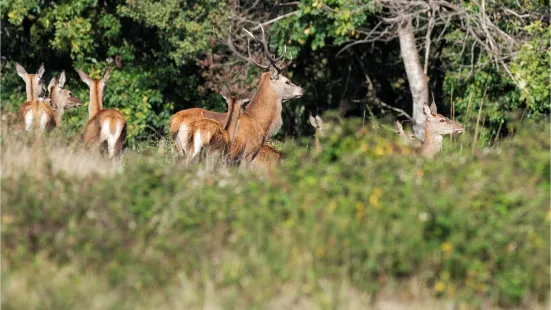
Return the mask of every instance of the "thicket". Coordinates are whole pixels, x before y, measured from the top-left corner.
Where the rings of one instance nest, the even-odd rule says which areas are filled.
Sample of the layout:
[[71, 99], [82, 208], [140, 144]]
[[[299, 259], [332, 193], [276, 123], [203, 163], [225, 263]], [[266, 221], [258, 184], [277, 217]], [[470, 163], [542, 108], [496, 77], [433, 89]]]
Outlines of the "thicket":
[[[15, 111], [24, 101], [24, 83], [15, 73], [14, 62], [19, 62], [31, 73], [43, 62], [46, 67], [46, 80], [65, 69], [68, 74], [68, 86], [85, 103], [88, 99], [87, 89], [72, 69], [79, 68], [97, 78], [119, 55], [122, 67], [115, 71], [107, 87], [105, 106], [120, 109], [128, 119], [128, 142], [133, 148], [140, 142], [163, 135], [167, 120], [174, 111], [197, 106], [222, 111], [226, 108], [223, 99], [216, 92], [224, 82], [239, 92], [252, 89], [259, 74], [230, 55], [220, 42], [216, 41], [213, 30], [225, 39], [232, 24], [238, 41], [243, 42], [241, 27], [254, 28], [257, 22], [273, 20], [279, 16], [286, 16], [266, 26], [273, 51], [282, 52], [285, 45], [294, 62], [287, 73], [295, 83], [305, 89], [305, 97], [285, 103], [283, 111], [284, 125], [278, 137], [311, 135], [312, 131], [307, 120], [309, 114], [322, 114], [328, 110], [339, 110], [342, 115], [374, 119], [393, 111], [378, 103], [382, 102], [411, 114], [412, 100], [397, 38], [367, 41], [339, 53], [347, 44], [363, 42], [371, 31], [396, 30], [383, 22], [387, 11], [372, 0], [305, 0], [288, 3], [281, 1], [166, 1], [162, 4], [148, 0], [140, 1], [66, 0], [53, 2], [33, 0], [8, 0], [1, 2], [4, 40], [2, 45], [1, 96], [3, 111]], [[488, 145], [516, 130], [517, 121], [525, 118], [536, 119], [549, 113], [551, 83], [549, 79], [549, 8], [545, 1], [494, 1], [484, 7], [480, 2], [444, 1], [475, 17], [483, 10], [490, 21], [513, 40], [514, 44], [497, 43], [509, 51], [496, 60], [482, 48], [488, 42], [477, 42], [452, 18], [449, 23], [436, 23], [432, 32], [427, 74], [430, 78], [430, 90], [440, 110], [447, 115], [453, 114], [470, 129], [476, 127], [477, 113], [481, 109], [479, 146]], [[82, 128], [86, 119], [86, 107], [66, 114], [65, 121], [75, 128]], [[420, 14], [414, 25], [417, 39], [422, 40], [427, 30], [428, 14]], [[471, 25], [471, 19], [464, 19], [472, 32], [483, 33], [483, 25]], [[425, 50], [419, 47], [419, 57], [424, 58]]]
[[[549, 125], [524, 123], [516, 136], [471, 154], [470, 136], [444, 140], [445, 151], [432, 161], [413, 156], [413, 150], [399, 143], [384, 122], [376, 129], [371, 125], [331, 123], [329, 133], [322, 139], [323, 153], [316, 155], [304, 146], [312, 143], [310, 139], [284, 144], [285, 156], [282, 166], [268, 176], [234, 168], [186, 167], [176, 159], [170, 141], [141, 145], [138, 152], [130, 151], [122, 164], [101, 169], [102, 164], [78, 154], [78, 146], [53, 135], [40, 143], [26, 143], [4, 134], [2, 142], [3, 165], [2, 186], [2, 206], [3, 306], [7, 309], [32, 308], [36, 299], [26, 297], [38, 295], [42, 308], [91, 308], [103, 299], [100, 307], [133, 308], [156, 301], [155, 306], [186, 305], [194, 309], [211, 298], [227, 308], [264, 307], [291, 285], [294, 295], [312, 299], [320, 307], [338, 307], [339, 300], [346, 299], [342, 287], [351, 287], [360, 294], [374, 294], [391, 283], [407, 283], [407, 279], [416, 279], [433, 296], [472, 306], [492, 305], [534, 307], [549, 298], [550, 202]], [[21, 168], [9, 163], [27, 161]], [[51, 276], [45, 271], [28, 270], [59, 270]], [[50, 289], [50, 280], [57, 284]]]

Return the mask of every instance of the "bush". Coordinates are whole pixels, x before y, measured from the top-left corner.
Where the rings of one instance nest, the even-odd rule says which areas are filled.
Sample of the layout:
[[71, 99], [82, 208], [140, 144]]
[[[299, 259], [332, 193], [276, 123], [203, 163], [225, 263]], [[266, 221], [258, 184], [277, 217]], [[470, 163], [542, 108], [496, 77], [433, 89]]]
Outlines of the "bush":
[[[229, 308], [263, 307], [292, 284], [297, 296], [311, 297], [320, 305], [337, 307], [339, 303], [323, 294], [342, 296], [339, 287], [351, 287], [360, 292], [376, 293], [389, 284], [415, 278], [435, 296], [475, 305], [485, 301], [506, 306], [521, 305], [530, 307], [549, 298], [549, 202], [549, 126], [524, 124], [525, 129], [512, 139], [503, 141], [495, 148], [482, 150], [473, 156], [463, 142], [444, 141], [447, 149], [434, 160], [424, 160], [412, 155], [412, 150], [392, 139], [388, 130], [365, 128], [358, 130], [356, 126], [335, 126], [322, 141], [325, 150], [318, 156], [295, 144], [285, 144], [285, 160], [282, 166], [268, 177], [232, 168], [184, 167], [175, 160], [170, 141], [160, 141], [158, 147], [142, 146], [139, 153], [128, 153], [123, 166], [83, 173], [59, 166], [58, 162], [77, 161], [80, 156], [73, 145], [51, 139], [39, 147], [21, 145], [10, 139], [2, 140], [3, 161], [9, 163], [13, 156], [37, 158], [28, 169], [3, 169], [2, 184], [2, 251], [9, 282], [15, 280], [11, 274], [33, 277], [23, 272], [39, 253], [36, 264], [72, 270], [75, 279], [95, 278], [94, 295], [109, 291], [118, 296], [122, 308], [135, 308], [145, 296], [190, 286], [205, 301], [217, 290], [216, 298]], [[80, 285], [46, 293], [51, 297], [86, 295]], [[2, 299], [6, 308], [29, 307], [24, 296]], [[82, 299], [62, 299], [67, 307], [92, 307], [92, 301], [84, 305]], [[62, 158], [47, 156], [60, 147], [67, 149]], [[326, 280], [335, 285], [327, 289]], [[44, 290], [39, 283], [34, 290]]]

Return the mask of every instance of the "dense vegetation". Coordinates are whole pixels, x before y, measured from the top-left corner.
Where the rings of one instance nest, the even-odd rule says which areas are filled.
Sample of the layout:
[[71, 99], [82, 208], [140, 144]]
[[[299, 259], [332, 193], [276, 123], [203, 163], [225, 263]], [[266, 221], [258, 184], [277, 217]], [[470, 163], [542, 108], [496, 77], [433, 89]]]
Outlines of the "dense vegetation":
[[[55, 74], [65, 69], [69, 75], [68, 85], [84, 101], [88, 100], [86, 87], [72, 69], [79, 68], [97, 78], [119, 54], [123, 67], [114, 72], [107, 88], [106, 106], [120, 108], [129, 121], [129, 145], [164, 134], [167, 119], [175, 111], [195, 106], [224, 110], [223, 99], [216, 93], [224, 82], [240, 93], [251, 88], [258, 79], [258, 73], [229, 55], [226, 48], [216, 41], [212, 31], [225, 38], [231, 24], [238, 35], [240, 27], [255, 28], [255, 22], [273, 20], [279, 16], [286, 17], [267, 25], [273, 49], [282, 52], [284, 44], [295, 62], [288, 73], [296, 84], [305, 88], [305, 97], [285, 104], [284, 125], [279, 137], [307, 135], [313, 133], [307, 122], [308, 114], [321, 114], [329, 109], [339, 109], [342, 115], [374, 118], [391, 111], [381, 103], [411, 112], [412, 100], [397, 38], [392, 36], [397, 27], [384, 21], [391, 9], [384, 7], [386, 1], [360, 0], [347, 1], [337, 0], [269, 1], [164, 1], [120, 1], [86, 0], [68, 1], [9, 0], [1, 2], [4, 40], [2, 46], [2, 109], [15, 110], [24, 100], [23, 82], [15, 73], [14, 62], [18, 62], [33, 73], [43, 61], [46, 66], [46, 83]], [[460, 19], [436, 20], [430, 34], [431, 46], [426, 62], [423, 46], [418, 51], [427, 68], [430, 90], [441, 111], [452, 111], [469, 129], [475, 126], [477, 117], [469, 118], [466, 113], [481, 110], [480, 147], [514, 131], [515, 121], [524, 118], [534, 118], [549, 113], [549, 30], [549, 9], [544, 0], [516, 1], [491, 1], [483, 8], [488, 19], [481, 22], [498, 25], [508, 41], [494, 43], [500, 50], [485, 50], [487, 36], [479, 24], [481, 8], [479, 1], [448, 1], [450, 5], [462, 5]], [[426, 34], [428, 15], [415, 7], [415, 36], [421, 40]], [[82, 129], [86, 108], [68, 114], [67, 124]], [[373, 30], [386, 30], [379, 39], [367, 36]], [[343, 51], [344, 46], [364, 41]]]
[[3, 264], [3, 305], [6, 309], [41, 308], [51, 309], [98, 308], [171, 308], [171, 304], [196, 309], [208, 301], [228, 309], [268, 306], [272, 302], [300, 298], [311, 303], [304, 309], [342, 307], [355, 300], [364, 308], [375, 295], [391, 289], [390, 300], [402, 302], [442, 297], [445, 303], [535, 307], [549, 296], [549, 189], [549, 126], [526, 126], [514, 139], [472, 156], [468, 138], [447, 142], [446, 152], [431, 162], [412, 155], [412, 150], [395, 140], [386, 125], [378, 128], [334, 125], [332, 134], [322, 139], [325, 150], [317, 156], [295, 142], [284, 146], [286, 157], [283, 166], [268, 177], [233, 168], [186, 167], [176, 162], [170, 142], [162, 141], [126, 155], [123, 167], [104, 163], [101, 158], [83, 154], [78, 145], [53, 137], [35, 144], [3, 140], [2, 218]]
[[[445, 308], [449, 306], [548, 308], [550, 284], [550, 184], [549, 137], [551, 37], [547, 1], [437, 1], [404, 1], [400, 0], [200, 1], [9, 0], [0, 2], [2, 13], [1, 105], [2, 307], [9, 309], [102, 309], [297, 308], [304, 309], [392, 307]], [[272, 48], [295, 61], [285, 74], [305, 89], [304, 97], [284, 103], [282, 129], [276, 137], [285, 156], [281, 166], [267, 175], [230, 167], [213, 167], [209, 162], [187, 167], [176, 157], [165, 125], [172, 112], [195, 106], [222, 111], [226, 104], [217, 93], [224, 83], [241, 95], [253, 89], [260, 72], [233, 57], [214, 34], [225, 38], [231, 24], [241, 50], [246, 42], [240, 27], [252, 28], [266, 20]], [[31, 73], [43, 62], [46, 68], [45, 83], [64, 69], [68, 75], [67, 87], [85, 103], [89, 92], [72, 68], [80, 68], [97, 79], [108, 66], [116, 66], [107, 87], [104, 106], [119, 108], [128, 120], [128, 151], [119, 165], [83, 150], [80, 139], [87, 112], [85, 107], [65, 113], [63, 124], [46, 137], [35, 139], [16, 131], [14, 113], [25, 99], [24, 83], [14, 70], [17, 61]], [[421, 159], [390, 130], [391, 119], [408, 119], [414, 105], [397, 32], [402, 8], [411, 10], [418, 53], [429, 77], [428, 86], [440, 112], [460, 121], [467, 129], [459, 138], [445, 138], [443, 152], [433, 160]], [[321, 114], [324, 121], [320, 155], [311, 149], [313, 130], [307, 120], [309, 114]], [[392, 3], [426, 3], [397, 8]], [[451, 7], [459, 13], [447, 19]]]

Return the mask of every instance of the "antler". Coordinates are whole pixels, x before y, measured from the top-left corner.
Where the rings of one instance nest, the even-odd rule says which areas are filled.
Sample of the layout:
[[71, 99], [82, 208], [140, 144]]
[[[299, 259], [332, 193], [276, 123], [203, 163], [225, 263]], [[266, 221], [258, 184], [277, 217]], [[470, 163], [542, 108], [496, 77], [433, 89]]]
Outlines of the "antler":
[[[244, 28], [243, 29], [248, 36], [255, 41], [261, 44], [263, 48], [264, 56], [270, 61], [270, 65], [266, 66], [257, 64], [258, 63], [252, 63], [265, 70], [269, 69], [269, 66], [273, 66], [278, 72], [282, 71], [290, 65], [292, 61], [292, 59], [287, 63], [285, 63], [278, 65], [281, 61], [285, 59], [286, 51], [286, 45], [284, 46], [284, 50], [282, 54], [278, 58], [274, 54], [270, 52], [268, 42], [265, 31], [262, 24], [259, 25], [262, 35], [260, 40], [256, 37], [248, 30]], [[241, 54], [235, 50], [230, 38], [228, 40], [228, 47], [239, 57], [249, 62], [250, 62], [250, 53], [249, 44], [247, 44], [248, 49], [249, 53], [249, 58], [247, 59]], [[230, 37], [231, 35], [231, 27], [230, 29]]]
[[[232, 53], [239, 58], [261, 69], [266, 71], [269, 70], [269, 65], [263, 65], [256, 62], [251, 57], [249, 44], [247, 44], [247, 48], [249, 57], [244, 56], [243, 54], [236, 49], [231, 38], [232, 34], [231, 25], [228, 37], [226, 44]], [[250, 32], [246, 32], [255, 39]]]

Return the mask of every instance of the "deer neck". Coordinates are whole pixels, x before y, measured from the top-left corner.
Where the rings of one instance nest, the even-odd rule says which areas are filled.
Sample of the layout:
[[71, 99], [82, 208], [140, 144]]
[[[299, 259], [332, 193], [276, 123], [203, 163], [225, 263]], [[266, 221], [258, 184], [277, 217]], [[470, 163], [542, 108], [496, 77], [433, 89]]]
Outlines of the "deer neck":
[[99, 84], [99, 81], [94, 81], [92, 87], [90, 87], [90, 102], [88, 108], [89, 116], [89, 120], [91, 119], [98, 113], [102, 110], [102, 106], [103, 92]]
[[224, 128], [228, 133], [230, 137], [230, 142], [234, 140], [238, 125], [241, 112], [240, 109], [235, 107], [236, 104], [231, 103], [228, 107], [228, 111], [227, 114]]
[[35, 89], [34, 80], [36, 77], [32, 75], [29, 75], [27, 79], [29, 81], [26, 83], [26, 87], [27, 101], [36, 100], [38, 99], [38, 91], [39, 90]]
[[421, 154], [425, 156], [432, 157], [437, 153], [441, 151], [442, 146], [443, 136], [435, 133], [430, 124], [427, 124], [425, 131], [425, 139], [422, 146], [421, 150]]
[[57, 107], [56, 111], [55, 109], [54, 111], [54, 115], [56, 126], [58, 126], [61, 122], [62, 117], [64, 113], [64, 106], [60, 104], [59, 99], [55, 91], [56, 90], [51, 90], [50, 93], [50, 99], [53, 106]]
[[266, 132], [264, 136], [269, 137], [276, 133], [280, 128], [282, 124], [281, 114], [282, 112], [282, 98], [276, 93], [271, 84], [269, 73], [263, 73], [260, 84], [255, 94], [245, 112], [258, 122], [259, 126]]

